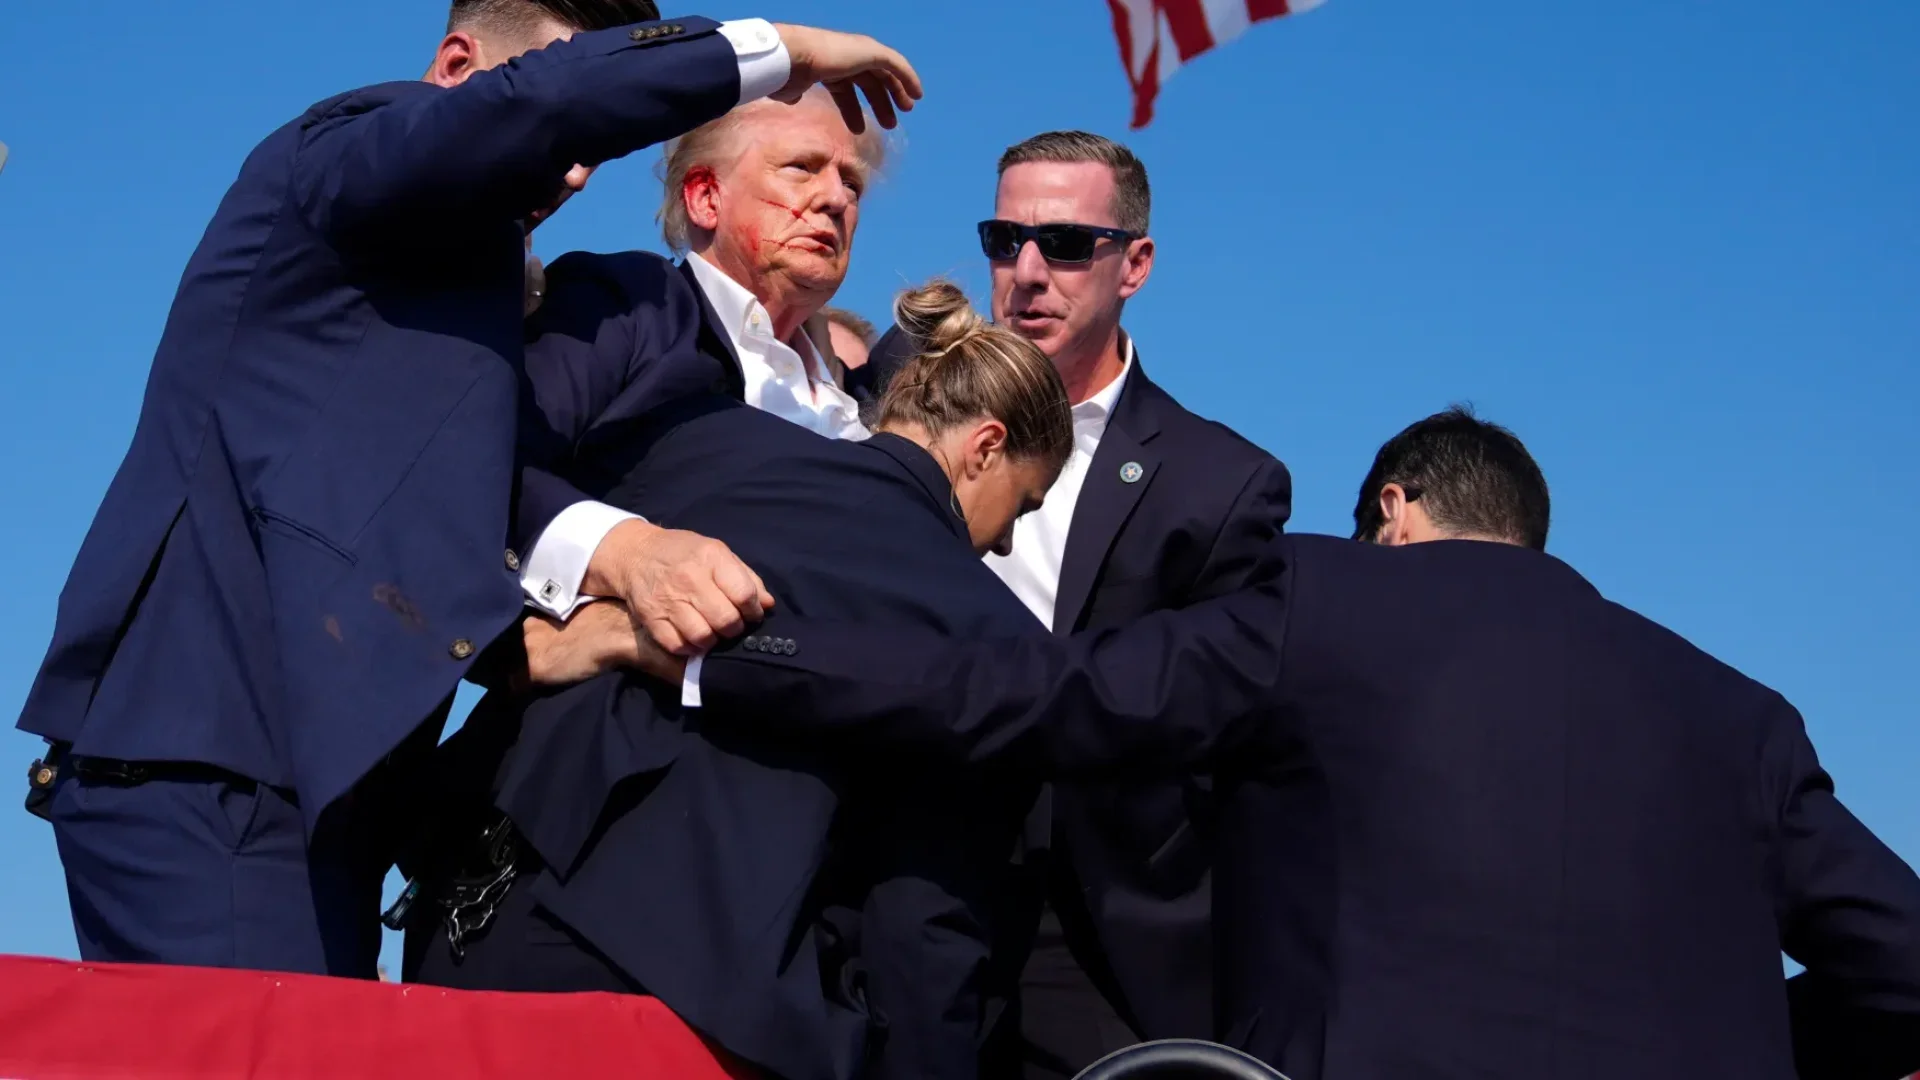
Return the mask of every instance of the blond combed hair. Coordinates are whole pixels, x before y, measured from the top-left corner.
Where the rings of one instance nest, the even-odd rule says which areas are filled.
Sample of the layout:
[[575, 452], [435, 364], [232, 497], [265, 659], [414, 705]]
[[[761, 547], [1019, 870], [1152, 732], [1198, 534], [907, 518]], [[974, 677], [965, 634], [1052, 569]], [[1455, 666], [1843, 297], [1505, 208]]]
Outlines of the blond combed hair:
[[981, 317], [956, 285], [938, 278], [897, 298], [894, 319], [919, 351], [891, 380], [880, 406], [877, 426], [914, 425], [936, 438], [957, 427], [987, 418], [998, 419], [1007, 429], [1006, 453], [1012, 458], [1043, 461], [1056, 471], [1065, 464], [1072, 447], [1072, 412], [1063, 383], [1051, 362], [1030, 341]]
[[[791, 106], [765, 99], [737, 107], [718, 118], [664, 144], [656, 173], [662, 185], [662, 199], [656, 217], [669, 250], [684, 256], [691, 248], [694, 226], [690, 220], [684, 198], [685, 182], [694, 169], [704, 166], [718, 172], [735, 161], [746, 146], [733, 137], [753, 118], [760, 115], [779, 116], [774, 110], [813, 107], [837, 108], [825, 87], [813, 87], [797, 105]], [[880, 175], [889, 152], [889, 142], [869, 115], [865, 130], [856, 137], [859, 154], [871, 178]]]

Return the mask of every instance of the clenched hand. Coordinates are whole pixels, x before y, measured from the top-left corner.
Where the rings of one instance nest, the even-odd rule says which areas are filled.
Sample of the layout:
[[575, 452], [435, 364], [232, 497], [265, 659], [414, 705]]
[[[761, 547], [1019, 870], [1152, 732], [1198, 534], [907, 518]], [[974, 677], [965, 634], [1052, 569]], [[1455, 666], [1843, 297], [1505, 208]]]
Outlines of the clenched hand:
[[602, 540], [589, 565], [583, 590], [589, 594], [620, 599], [632, 614], [633, 622], [667, 652], [683, 656], [705, 651], [724, 639], [737, 636], [775, 604], [760, 578], [723, 543], [686, 531], [664, 529], [643, 521], [629, 520], [616, 527]]

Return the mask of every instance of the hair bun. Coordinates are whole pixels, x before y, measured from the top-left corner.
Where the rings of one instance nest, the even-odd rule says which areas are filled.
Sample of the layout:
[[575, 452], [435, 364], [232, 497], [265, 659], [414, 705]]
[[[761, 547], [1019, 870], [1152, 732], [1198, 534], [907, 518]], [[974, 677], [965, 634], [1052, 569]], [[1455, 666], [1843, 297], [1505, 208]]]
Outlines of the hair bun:
[[986, 321], [972, 307], [963, 291], [956, 285], [944, 279], [935, 279], [925, 285], [902, 293], [894, 305], [895, 320], [921, 351], [932, 353], [950, 349], [986, 325]]

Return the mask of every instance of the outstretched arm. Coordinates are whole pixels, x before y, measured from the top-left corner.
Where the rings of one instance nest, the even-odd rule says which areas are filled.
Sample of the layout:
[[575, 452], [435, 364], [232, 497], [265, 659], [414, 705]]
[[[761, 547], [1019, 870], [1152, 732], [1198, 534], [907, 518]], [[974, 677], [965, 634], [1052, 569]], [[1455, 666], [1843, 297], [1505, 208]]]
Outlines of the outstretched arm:
[[362, 108], [351, 94], [307, 125], [295, 172], [296, 199], [316, 227], [332, 236], [355, 235], [378, 241], [382, 226], [520, 218], [549, 204], [574, 165], [594, 166], [691, 131], [738, 105], [770, 94], [789, 100], [814, 82], [827, 83], [844, 103], [858, 86], [874, 102], [876, 118], [891, 127], [895, 105], [908, 109], [919, 95], [918, 78], [903, 57], [869, 38], [752, 20], [724, 24], [695, 17], [583, 33], [476, 74], [455, 88], [426, 90], [377, 108]]
[[[579, 34], [473, 75], [456, 88], [426, 88], [378, 108], [362, 109], [351, 95], [307, 127], [295, 173], [297, 199], [317, 229], [336, 237], [360, 235], [375, 239], [381, 226], [521, 218], [553, 201], [567, 172], [576, 164], [592, 166], [686, 132], [726, 112], [740, 102], [741, 59], [716, 22], [698, 18]], [[777, 39], [769, 39], [765, 51], [778, 49]], [[678, 25], [678, 33], [654, 32]]]
[[814, 623], [776, 614], [749, 636], [699, 660], [688, 689], [716, 722], [777, 726], [813, 740], [828, 737], [922, 753], [941, 761], [1005, 762], [1059, 774], [1165, 771], [1199, 764], [1251, 735], [1284, 711], [1280, 685], [1290, 574], [1285, 569], [1263, 582], [1187, 609], [1153, 613], [1127, 626], [1058, 638], [1041, 635], [1015, 640], [964, 642], [916, 628]]

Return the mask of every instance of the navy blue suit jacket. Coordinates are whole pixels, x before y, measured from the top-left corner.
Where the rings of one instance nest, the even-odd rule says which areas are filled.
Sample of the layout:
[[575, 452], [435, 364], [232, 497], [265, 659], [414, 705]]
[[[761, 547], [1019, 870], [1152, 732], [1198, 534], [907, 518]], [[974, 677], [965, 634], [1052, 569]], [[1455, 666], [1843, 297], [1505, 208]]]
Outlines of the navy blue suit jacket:
[[[1886, 1077], [1920, 1067], [1920, 879], [1840, 805], [1791, 705], [1660, 627], [1607, 601], [1564, 563], [1522, 548], [1457, 540], [1389, 550], [1321, 536], [1281, 540], [1278, 575], [1220, 600], [1065, 641], [963, 644], [888, 628], [817, 624], [776, 614], [768, 627], [799, 645], [791, 658], [729, 651], [709, 658], [701, 682], [710, 714], [778, 699], [789, 728], [976, 760], [1021, 760], [1071, 772], [1224, 761], [1217, 901], [1222, 1033], [1299, 1077], [1770, 1077]], [[1809, 969], [1789, 985], [1779, 968], [1782, 949]]]
[[[1226, 427], [1190, 413], [1149, 378], [1137, 356], [1075, 504], [1063, 560], [1053, 628], [1059, 634], [1121, 626], [1153, 611], [1182, 607], [1236, 590], [1258, 574], [1291, 513], [1291, 478], [1284, 464]], [[1211, 816], [1210, 779], [1198, 772], [1175, 780], [1070, 782], [1053, 785], [1036, 810], [1032, 837], [1055, 848], [1051, 896], [1075, 956], [1095, 985], [1141, 1039], [1207, 1036], [1212, 1026], [1209, 911], [1211, 858], [1205, 834]], [[1139, 466], [1139, 479], [1129, 482], [1127, 465]]]
[[530, 547], [556, 516], [570, 505], [595, 498], [583, 488], [608, 489], [621, 478], [603, 467], [602, 445], [612, 444], [617, 462], [636, 421], [663, 404], [696, 396], [744, 397], [744, 378], [737, 356], [690, 270], [653, 253], [635, 251], [607, 254], [576, 252], [561, 256], [546, 268], [547, 300], [525, 326], [530, 345], [520, 400], [520, 479], [512, 537], [517, 546]]
[[[1137, 357], [1079, 493], [1063, 558], [1053, 628], [1058, 634], [1118, 626], [1153, 611], [1184, 606], [1233, 591], [1262, 571], [1262, 562], [1291, 514], [1291, 479], [1284, 464], [1227, 428], [1189, 412], [1149, 378]], [[1212, 1028], [1210, 956], [1210, 860], [1203, 832], [1211, 816], [1208, 777], [1200, 773], [1174, 780], [1056, 784], [1044, 792], [1028, 827], [1028, 848], [1053, 854], [1027, 863], [1045, 872], [1028, 883], [1032, 907], [1049, 891], [1072, 950], [1091, 982], [1141, 1038], [1205, 1037]], [[867, 365], [857, 372], [877, 398], [914, 351], [910, 337], [896, 325], [878, 342]]]
[[[744, 373], [731, 341], [687, 262], [677, 264], [647, 251], [605, 254], [577, 252], [561, 256], [546, 268], [548, 300], [527, 323], [528, 340], [538, 341], [521, 398], [521, 480], [513, 535], [516, 546], [531, 546], [554, 517], [574, 503], [591, 498], [579, 484], [607, 486], [619, 478], [605, 475], [597, 447], [608, 438], [617, 443], [627, 439], [630, 422], [657, 406], [685, 397], [712, 394], [744, 399]], [[832, 374], [844, 371], [830, 351], [824, 319], [815, 318], [806, 329]]]
[[[874, 1036], [874, 1076], [969, 1077], [994, 1014], [989, 970], [994, 898], [1034, 782], [934, 768], [907, 770], [881, 759], [709, 734], [680, 714], [676, 693], [654, 694], [644, 681], [611, 675], [535, 700], [519, 718], [519, 734], [500, 771], [496, 798], [548, 866], [533, 883], [535, 897], [623, 971], [728, 1050], [795, 1080], [855, 1076]], [[835, 442], [728, 399], [722, 362], [710, 355], [677, 371], [643, 357], [625, 376], [631, 387], [712, 383], [711, 391], [651, 413], [622, 416], [623, 315], [576, 318], [562, 306], [546, 322], [556, 330], [529, 347], [528, 372], [556, 437], [572, 436], [576, 448], [558, 471], [586, 493], [666, 525], [722, 539], [762, 575], [782, 609], [834, 619], [897, 622], [960, 638], [1046, 633], [974, 555], [938, 465], [920, 448], [885, 434], [863, 444]], [[687, 283], [660, 259], [638, 255], [576, 259], [571, 274], [623, 282], [622, 303], [656, 289], [676, 311]], [[658, 303], [633, 309], [640, 325], [657, 321]], [[587, 296], [575, 312], [607, 302]], [[507, 707], [483, 702], [479, 717]]]
[[187, 267], [154, 362], [134, 441], [97, 514], [62, 595], [52, 643], [18, 725], [90, 756], [206, 763], [296, 791], [311, 822], [448, 698], [475, 654], [519, 613], [520, 594], [507, 551], [523, 329], [523, 218], [550, 200], [573, 163], [596, 164], [684, 132], [727, 111], [739, 98], [738, 60], [711, 20], [684, 18], [678, 31], [643, 39], [627, 29], [582, 34], [446, 90], [423, 82], [379, 84], [322, 102], [264, 140], [246, 161]]

